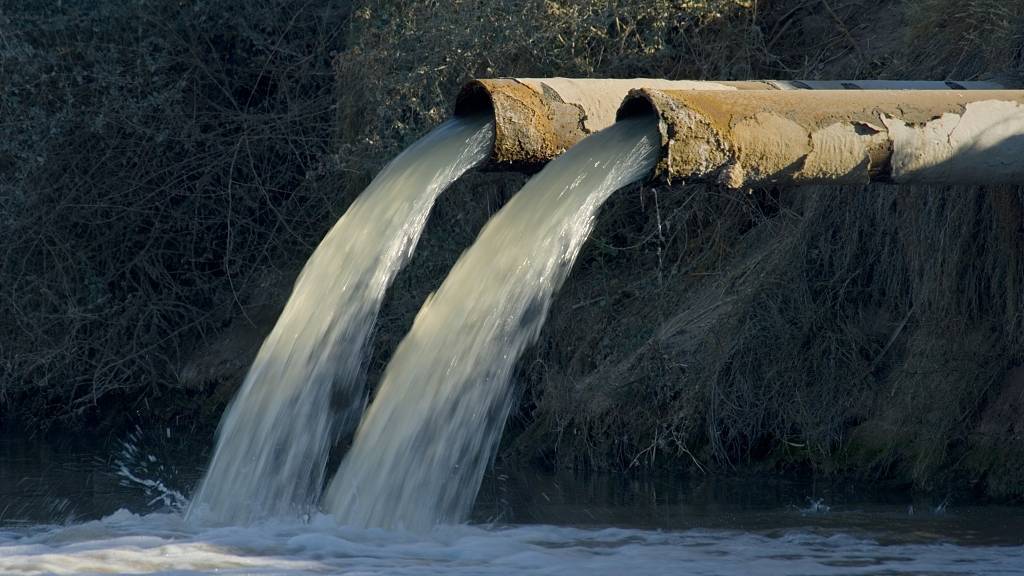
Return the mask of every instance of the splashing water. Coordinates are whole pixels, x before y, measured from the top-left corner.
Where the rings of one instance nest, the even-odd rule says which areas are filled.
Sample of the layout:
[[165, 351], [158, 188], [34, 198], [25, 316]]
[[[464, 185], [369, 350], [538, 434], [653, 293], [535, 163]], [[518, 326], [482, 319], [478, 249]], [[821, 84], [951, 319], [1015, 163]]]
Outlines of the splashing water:
[[940, 542], [885, 544], [862, 536], [795, 531], [769, 535], [728, 530], [657, 531], [613, 528], [595, 529], [542, 525], [508, 527], [442, 526], [426, 534], [352, 528], [333, 524], [330, 518], [314, 516], [309, 524], [274, 522], [248, 527], [204, 528], [184, 523], [179, 515], [156, 514], [140, 517], [123, 510], [100, 520], [68, 526], [42, 526], [27, 530], [0, 530], [0, 573], [21, 575], [118, 573], [137, 574], [303, 575], [350, 574], [373, 576], [587, 575], [592, 576], [700, 574], [706, 576], [745, 576], [753, 573], [764, 576], [848, 576], [1021, 575], [1022, 546], [981, 547]]
[[339, 220], [308, 260], [276, 325], [263, 344], [241, 388], [221, 422], [215, 454], [188, 511], [188, 517], [217, 522], [244, 523], [263, 517], [303, 515], [313, 509], [322, 489], [327, 458], [336, 431], [354, 422], [362, 411], [365, 349], [385, 291], [397, 273], [411, 256], [435, 199], [446, 187], [489, 155], [493, 140], [493, 122], [482, 116], [451, 119], [412, 145], [382, 171]]
[[462, 521], [471, 509], [486, 466], [494, 452], [512, 400], [508, 384], [517, 357], [538, 336], [555, 291], [561, 286], [593, 225], [597, 209], [612, 192], [651, 173], [657, 159], [660, 140], [654, 117], [625, 120], [580, 142], [534, 177], [485, 227], [472, 247], [460, 258], [439, 290], [422, 307], [412, 328], [391, 359], [379, 389], [326, 496], [325, 505], [343, 523], [359, 526], [394, 527], [421, 530], [438, 523]]
[[184, 511], [188, 505], [188, 500], [181, 492], [168, 486], [164, 479], [172, 470], [151, 452], [143, 450], [143, 431], [137, 426], [120, 444], [120, 448], [114, 460], [115, 474], [121, 478], [121, 484], [126, 486], [133, 485], [141, 488], [149, 500], [148, 505], [162, 504], [165, 508], [178, 512]]

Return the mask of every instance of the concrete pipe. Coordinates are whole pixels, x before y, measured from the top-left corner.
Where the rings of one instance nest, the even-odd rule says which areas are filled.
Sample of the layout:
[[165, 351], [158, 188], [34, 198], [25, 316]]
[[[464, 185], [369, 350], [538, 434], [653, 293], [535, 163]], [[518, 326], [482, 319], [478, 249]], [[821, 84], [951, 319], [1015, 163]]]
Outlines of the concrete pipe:
[[492, 162], [504, 168], [533, 170], [563, 152], [587, 135], [608, 126], [614, 122], [617, 109], [630, 90], [640, 88], [664, 90], [707, 90], [726, 91], [751, 90], [878, 89], [948, 90], [952, 87], [959, 89], [987, 89], [999, 86], [989, 82], [796, 81], [753, 81], [721, 82], [649, 79], [498, 78], [473, 80], [464, 86], [456, 99], [455, 115], [463, 115], [482, 112], [493, 112], [495, 119], [495, 143]]
[[715, 181], [733, 188], [813, 184], [864, 184], [870, 181], [933, 184], [1024, 184], [1024, 91], [751, 91], [728, 93], [642, 89], [633, 91], [620, 108], [619, 118], [652, 113], [658, 115], [663, 151], [655, 176], [667, 179]]

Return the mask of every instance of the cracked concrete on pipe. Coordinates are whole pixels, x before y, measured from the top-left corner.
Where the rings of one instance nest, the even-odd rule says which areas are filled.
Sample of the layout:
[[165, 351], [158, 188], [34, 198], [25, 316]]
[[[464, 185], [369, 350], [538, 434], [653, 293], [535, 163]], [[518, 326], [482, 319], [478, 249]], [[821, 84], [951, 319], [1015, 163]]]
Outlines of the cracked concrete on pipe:
[[496, 78], [474, 80], [463, 87], [456, 100], [455, 115], [462, 115], [491, 110], [495, 118], [495, 145], [491, 160], [493, 167], [534, 170], [561, 153], [586, 136], [612, 124], [622, 101], [632, 89], [740, 91], [749, 90], [811, 90], [834, 89], [859, 90], [876, 89], [899, 90], [968, 90], [1000, 88], [999, 84], [991, 82], [913, 81], [721, 81], [704, 81], [649, 79]]
[[1024, 184], [1024, 91], [995, 90], [899, 91], [743, 91], [724, 95], [716, 92], [643, 89], [633, 91], [620, 108], [619, 118], [653, 112], [659, 116], [663, 153], [654, 176], [667, 180], [712, 181], [734, 188], [813, 184], [864, 184], [872, 181], [898, 183], [944, 184]]

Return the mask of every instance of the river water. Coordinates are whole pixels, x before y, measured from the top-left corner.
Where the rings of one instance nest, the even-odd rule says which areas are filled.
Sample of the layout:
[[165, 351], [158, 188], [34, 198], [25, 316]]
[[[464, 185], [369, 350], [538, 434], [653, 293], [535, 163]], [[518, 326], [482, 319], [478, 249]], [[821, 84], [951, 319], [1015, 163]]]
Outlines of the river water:
[[206, 439], [181, 438], [166, 428], [103, 443], [43, 442], [8, 437], [0, 442], [0, 574], [91, 573], [171, 574], [540, 574], [633, 575], [661, 574], [744, 575], [855, 575], [1024, 574], [1024, 509], [919, 499], [883, 490], [865, 491], [830, 485], [763, 479], [738, 480], [647, 478], [618, 475], [577, 475], [498, 467], [486, 477], [469, 523], [421, 533], [341, 526], [329, 515], [315, 515], [303, 522], [266, 522], [244, 527], [198, 525], [185, 520], [176, 493], [187, 494], [200, 476]]

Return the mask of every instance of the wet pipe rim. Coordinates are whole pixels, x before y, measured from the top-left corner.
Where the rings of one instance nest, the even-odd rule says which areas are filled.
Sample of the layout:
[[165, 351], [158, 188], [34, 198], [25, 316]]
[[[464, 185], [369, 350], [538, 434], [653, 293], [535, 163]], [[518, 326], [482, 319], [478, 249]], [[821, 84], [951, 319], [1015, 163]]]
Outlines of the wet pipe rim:
[[535, 172], [590, 133], [583, 125], [588, 113], [583, 107], [565, 102], [555, 90], [538, 91], [520, 79], [512, 78], [476, 79], [463, 85], [456, 99], [453, 113], [457, 118], [479, 113], [490, 114], [494, 122], [494, 147], [487, 168], [528, 172]]

